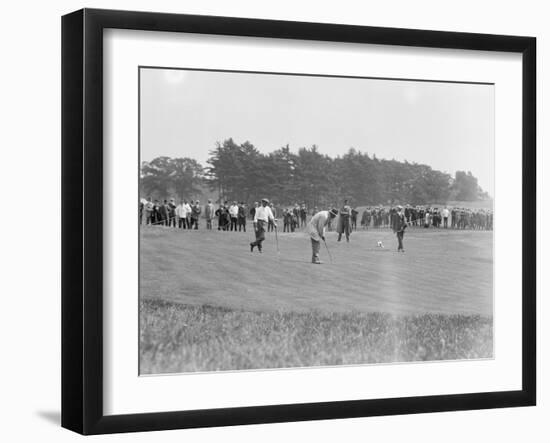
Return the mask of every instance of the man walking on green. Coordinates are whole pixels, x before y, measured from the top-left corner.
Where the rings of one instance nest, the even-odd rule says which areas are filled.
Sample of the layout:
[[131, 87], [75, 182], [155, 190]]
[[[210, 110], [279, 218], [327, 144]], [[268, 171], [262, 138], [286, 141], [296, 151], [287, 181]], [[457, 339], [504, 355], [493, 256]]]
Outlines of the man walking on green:
[[402, 205], [397, 205], [397, 212], [395, 212], [392, 218], [392, 231], [396, 234], [398, 242], [398, 252], [405, 252], [403, 244], [404, 233], [407, 226], [407, 224]]
[[265, 239], [265, 233], [266, 227], [269, 221], [273, 222], [275, 230], [277, 226], [274, 220], [273, 214], [269, 205], [269, 200], [265, 198], [261, 200], [261, 205], [255, 209], [254, 220], [254, 226], [256, 241], [250, 243], [250, 249], [252, 253], [256, 245], [260, 254], [262, 251], [262, 243]]

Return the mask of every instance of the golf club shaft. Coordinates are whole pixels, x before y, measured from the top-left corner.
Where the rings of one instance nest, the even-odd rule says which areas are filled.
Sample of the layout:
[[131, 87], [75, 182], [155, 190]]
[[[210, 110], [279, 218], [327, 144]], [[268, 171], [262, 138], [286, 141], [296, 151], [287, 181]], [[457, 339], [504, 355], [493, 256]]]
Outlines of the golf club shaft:
[[280, 254], [278, 239], [278, 236], [277, 227], [275, 224], [274, 228], [275, 230], [276, 246], [277, 250], [277, 254]]
[[323, 239], [323, 241], [325, 245], [327, 252], [329, 256], [330, 262], [333, 263], [332, 257], [329, 249], [325, 239]]

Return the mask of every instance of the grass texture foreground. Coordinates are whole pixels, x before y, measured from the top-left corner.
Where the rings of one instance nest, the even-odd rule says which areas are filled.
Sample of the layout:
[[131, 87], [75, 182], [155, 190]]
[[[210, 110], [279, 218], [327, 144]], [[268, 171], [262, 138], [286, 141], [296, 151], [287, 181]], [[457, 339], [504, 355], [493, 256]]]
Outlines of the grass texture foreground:
[[300, 367], [443, 360], [479, 359], [492, 357], [492, 319], [476, 315], [456, 315], [434, 314], [399, 316], [382, 313], [323, 313], [315, 311], [307, 313], [293, 312], [263, 312], [241, 311], [209, 306], [191, 306], [159, 301], [144, 301], [141, 305], [141, 374], [147, 374]]

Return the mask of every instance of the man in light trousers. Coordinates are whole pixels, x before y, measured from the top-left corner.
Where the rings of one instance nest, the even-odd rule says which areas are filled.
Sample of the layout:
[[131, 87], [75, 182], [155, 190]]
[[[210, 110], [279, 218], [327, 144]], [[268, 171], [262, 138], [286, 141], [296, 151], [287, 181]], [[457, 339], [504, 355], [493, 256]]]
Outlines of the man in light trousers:
[[329, 221], [335, 218], [338, 213], [338, 210], [333, 208], [329, 211], [320, 211], [313, 216], [308, 225], [308, 230], [310, 235], [312, 248], [312, 264], [321, 264], [319, 257], [319, 255], [321, 244], [321, 240], [325, 242], [325, 229]]

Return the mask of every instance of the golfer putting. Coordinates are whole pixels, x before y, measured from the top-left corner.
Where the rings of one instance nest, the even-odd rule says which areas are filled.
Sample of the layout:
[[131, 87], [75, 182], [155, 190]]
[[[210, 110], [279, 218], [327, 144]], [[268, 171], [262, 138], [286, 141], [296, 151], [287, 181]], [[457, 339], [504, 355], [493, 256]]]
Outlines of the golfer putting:
[[[335, 218], [338, 213], [338, 211], [334, 208], [329, 211], [320, 211], [313, 216], [308, 225], [308, 230], [310, 235], [312, 248], [312, 264], [321, 264], [319, 256], [321, 245], [321, 240], [325, 242], [326, 246], [325, 235], [325, 229], [329, 221]], [[328, 253], [328, 246], [327, 251]]]

